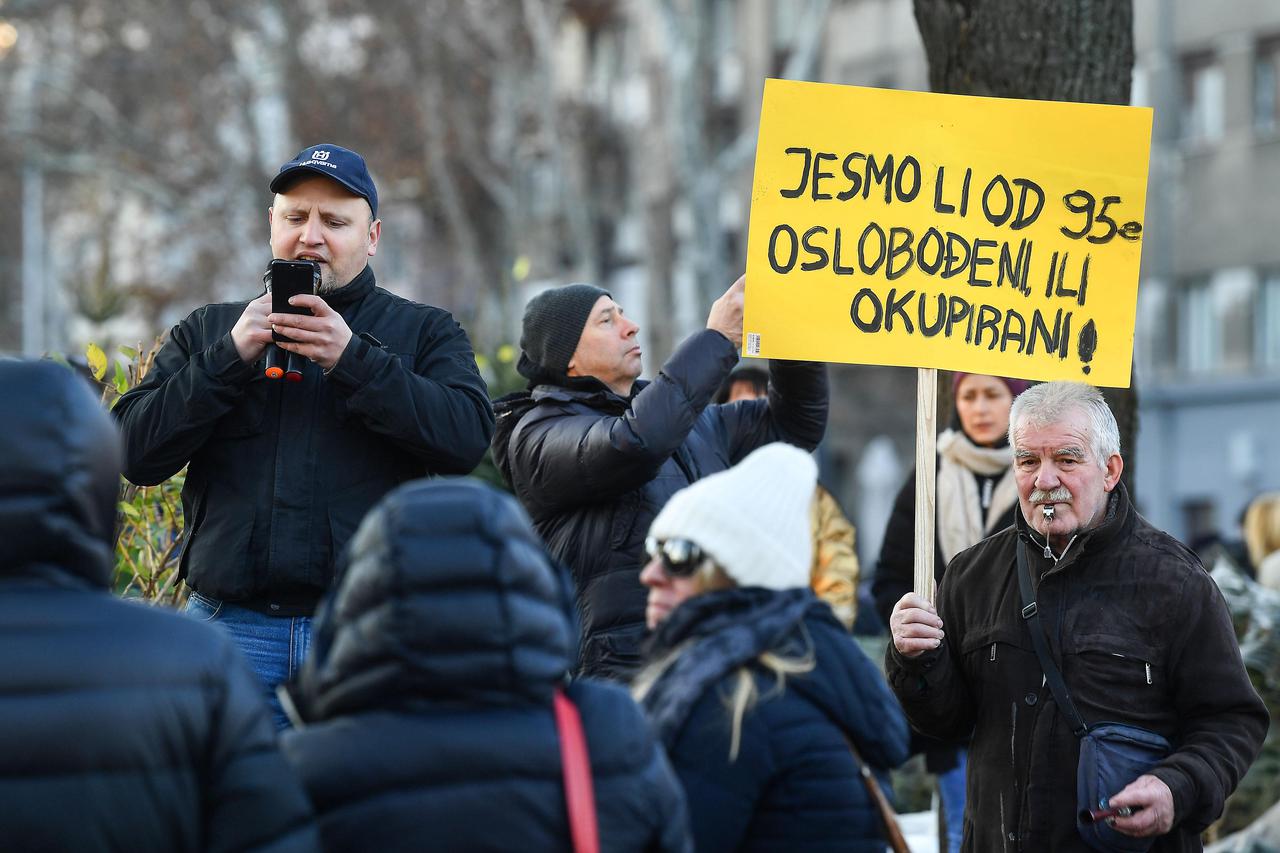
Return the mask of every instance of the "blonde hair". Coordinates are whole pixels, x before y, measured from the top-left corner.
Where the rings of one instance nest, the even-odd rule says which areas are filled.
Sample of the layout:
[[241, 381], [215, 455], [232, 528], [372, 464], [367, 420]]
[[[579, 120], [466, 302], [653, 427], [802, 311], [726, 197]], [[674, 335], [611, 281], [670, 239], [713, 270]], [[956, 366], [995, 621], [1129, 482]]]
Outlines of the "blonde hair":
[[1260, 495], [1251, 502], [1246, 511], [1243, 522], [1243, 533], [1251, 563], [1256, 570], [1268, 555], [1280, 549], [1280, 492], [1271, 492]]
[[[724, 702], [731, 724], [731, 732], [729, 756], [731, 762], [736, 761], [740, 747], [742, 723], [747, 712], [763, 698], [756, 687], [755, 678], [750, 666], [744, 665], [734, 671], [734, 689]], [[774, 685], [762, 696], [766, 699], [781, 695], [785, 688], [785, 676], [802, 674], [812, 671], [816, 665], [813, 643], [803, 623], [800, 628], [805, 634], [806, 652], [800, 657], [786, 657], [767, 650], [761, 653], [753, 662], [775, 675]], [[661, 658], [641, 670], [633, 681], [631, 691], [636, 701], [641, 702], [657, 681], [692, 644], [691, 640], [678, 645]], [[705, 559], [692, 576], [697, 581], [697, 594], [737, 587], [735, 583], [713, 560]]]

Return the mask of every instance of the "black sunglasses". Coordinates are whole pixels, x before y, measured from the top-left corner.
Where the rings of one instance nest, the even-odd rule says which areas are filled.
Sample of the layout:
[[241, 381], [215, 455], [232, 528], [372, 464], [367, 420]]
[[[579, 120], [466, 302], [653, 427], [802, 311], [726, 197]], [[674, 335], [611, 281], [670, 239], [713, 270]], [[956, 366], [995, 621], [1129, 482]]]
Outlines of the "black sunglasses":
[[696, 571], [706, 557], [705, 552], [694, 542], [684, 539], [672, 539], [660, 541], [651, 535], [645, 539], [645, 551], [650, 559], [661, 559], [664, 571], [671, 577], [689, 577]]

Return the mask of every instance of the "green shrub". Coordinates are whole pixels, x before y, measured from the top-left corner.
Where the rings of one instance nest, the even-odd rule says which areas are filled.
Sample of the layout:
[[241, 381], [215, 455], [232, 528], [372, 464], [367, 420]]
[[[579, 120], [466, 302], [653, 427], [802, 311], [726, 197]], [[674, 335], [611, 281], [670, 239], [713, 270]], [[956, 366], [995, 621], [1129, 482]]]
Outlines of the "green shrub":
[[[157, 486], [140, 487], [121, 479], [113, 588], [121, 596], [176, 607], [185, 599], [187, 589], [179, 582], [178, 567], [184, 532], [180, 495], [185, 476], [185, 469]], [[111, 360], [97, 344], [89, 344], [85, 353], [90, 372], [101, 387], [102, 400], [110, 410], [123, 394], [142, 380], [151, 367], [162, 342], [158, 340], [147, 350], [120, 347], [119, 351], [128, 361]]]

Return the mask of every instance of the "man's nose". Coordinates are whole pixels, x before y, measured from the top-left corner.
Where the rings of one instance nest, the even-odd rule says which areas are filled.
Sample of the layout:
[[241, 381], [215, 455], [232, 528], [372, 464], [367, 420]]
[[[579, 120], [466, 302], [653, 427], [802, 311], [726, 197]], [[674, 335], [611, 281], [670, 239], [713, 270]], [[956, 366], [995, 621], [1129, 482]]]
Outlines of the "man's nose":
[[305, 243], [311, 245], [319, 244], [323, 242], [323, 233], [322, 226], [318, 217], [308, 217], [301, 236], [301, 240]]
[[1050, 490], [1056, 487], [1060, 483], [1056, 470], [1052, 464], [1046, 464], [1039, 467], [1034, 485], [1041, 490]]
[[638, 332], [639, 328], [637, 324], [629, 319], [624, 317], [623, 334], [624, 338], [630, 338], [635, 336]]

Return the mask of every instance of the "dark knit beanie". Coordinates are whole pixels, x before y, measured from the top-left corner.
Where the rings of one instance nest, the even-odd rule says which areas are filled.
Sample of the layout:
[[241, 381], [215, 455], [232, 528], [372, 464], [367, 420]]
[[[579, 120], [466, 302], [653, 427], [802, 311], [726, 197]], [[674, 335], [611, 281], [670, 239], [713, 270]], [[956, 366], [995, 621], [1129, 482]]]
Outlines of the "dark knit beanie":
[[517, 369], [520, 374], [535, 382], [557, 382], [563, 380], [593, 307], [602, 296], [611, 296], [607, 291], [589, 284], [571, 284], [542, 292], [529, 301], [524, 312], [520, 345], [522, 350]]

